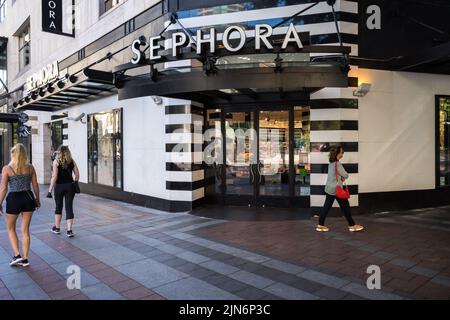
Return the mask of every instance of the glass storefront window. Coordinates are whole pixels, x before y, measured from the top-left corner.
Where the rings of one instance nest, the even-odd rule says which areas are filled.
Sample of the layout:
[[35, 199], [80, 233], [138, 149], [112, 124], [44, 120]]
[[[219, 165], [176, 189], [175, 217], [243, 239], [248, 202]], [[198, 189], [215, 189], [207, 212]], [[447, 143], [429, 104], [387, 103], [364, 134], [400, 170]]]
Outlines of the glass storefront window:
[[114, 110], [90, 115], [89, 114], [88, 121], [88, 183], [97, 184], [119, 188], [122, 188], [122, 149], [121, 126], [122, 119], [121, 114], [121, 110]]
[[438, 171], [439, 177], [438, 186], [443, 187], [450, 186], [450, 97], [445, 98], [439, 98], [439, 111], [438, 115], [439, 119], [439, 164]]
[[58, 122], [53, 122], [51, 125], [51, 137], [52, 147], [53, 151], [57, 151], [59, 147], [63, 144], [63, 122], [61, 121], [56, 121]]

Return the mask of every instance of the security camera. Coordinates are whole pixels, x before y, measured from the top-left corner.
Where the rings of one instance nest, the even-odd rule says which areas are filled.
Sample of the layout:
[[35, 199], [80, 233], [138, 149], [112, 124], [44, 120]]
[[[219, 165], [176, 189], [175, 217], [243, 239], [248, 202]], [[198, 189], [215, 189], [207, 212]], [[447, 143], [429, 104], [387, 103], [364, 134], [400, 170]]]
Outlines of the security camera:
[[84, 113], [80, 114], [79, 116], [75, 117], [69, 117], [66, 119], [70, 121], [74, 121], [76, 122], [80, 121], [84, 118], [86, 114]]
[[363, 97], [367, 95], [371, 89], [371, 84], [367, 83], [362, 83], [353, 93], [354, 96], [359, 97]]

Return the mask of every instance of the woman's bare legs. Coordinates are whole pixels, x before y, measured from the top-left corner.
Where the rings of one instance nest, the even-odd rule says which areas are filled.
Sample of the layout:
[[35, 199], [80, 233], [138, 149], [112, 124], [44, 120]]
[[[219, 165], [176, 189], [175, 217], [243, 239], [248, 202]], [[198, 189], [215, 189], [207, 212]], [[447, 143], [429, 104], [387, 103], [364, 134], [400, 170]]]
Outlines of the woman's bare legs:
[[31, 243], [30, 236], [30, 230], [29, 230], [32, 217], [33, 213], [31, 212], [23, 212], [22, 215], [21, 225], [22, 239], [23, 259], [27, 260], [28, 258], [29, 251], [30, 247], [30, 241]]
[[6, 217], [6, 224], [8, 235], [9, 240], [13, 251], [14, 256], [16, 256], [20, 255], [19, 247], [19, 243], [16, 231], [16, 224], [18, 217], [18, 215], [11, 214], [7, 214]]

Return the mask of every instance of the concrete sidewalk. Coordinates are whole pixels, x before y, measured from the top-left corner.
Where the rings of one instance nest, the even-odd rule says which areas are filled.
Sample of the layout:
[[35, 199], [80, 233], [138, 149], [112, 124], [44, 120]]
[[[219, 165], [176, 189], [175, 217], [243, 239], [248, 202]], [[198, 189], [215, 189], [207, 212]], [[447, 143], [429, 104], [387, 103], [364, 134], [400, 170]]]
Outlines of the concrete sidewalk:
[[[329, 218], [332, 233], [319, 234], [314, 231], [315, 219], [281, 219], [277, 221], [228, 221], [182, 214], [167, 213], [81, 194], [75, 201], [76, 212], [75, 238], [67, 239], [64, 232], [60, 237], [49, 232], [53, 224], [53, 201], [44, 198], [42, 208], [34, 215], [32, 223], [32, 242], [29, 268], [12, 268], [8, 265], [11, 255], [3, 217], [0, 222], [0, 299], [190, 299], [194, 300], [263, 299], [450, 299], [450, 208], [444, 208], [356, 217], [368, 228], [364, 233], [350, 234], [347, 230], [343, 218]], [[367, 267], [374, 264], [381, 267], [382, 290], [368, 290], [366, 286]], [[81, 267], [81, 290], [69, 290], [66, 285], [67, 267], [73, 265]]]

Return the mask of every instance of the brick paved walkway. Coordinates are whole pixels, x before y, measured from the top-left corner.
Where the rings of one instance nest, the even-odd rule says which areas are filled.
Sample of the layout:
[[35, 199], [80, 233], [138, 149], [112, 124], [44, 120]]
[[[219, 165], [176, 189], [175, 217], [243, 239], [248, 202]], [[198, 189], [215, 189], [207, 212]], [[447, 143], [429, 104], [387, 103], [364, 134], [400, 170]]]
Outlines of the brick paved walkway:
[[[3, 217], [0, 221], [0, 300], [19, 299], [220, 299], [450, 299], [450, 208], [440, 208], [399, 213], [397, 212], [357, 217], [368, 229], [362, 234], [349, 234], [342, 218], [329, 218], [332, 233], [318, 234], [314, 232], [315, 219], [287, 219], [280, 221], [227, 221], [183, 214], [165, 213], [81, 194], [76, 201], [76, 237], [72, 239], [51, 234], [53, 202], [45, 198], [43, 206], [35, 215], [32, 222], [32, 249], [29, 268], [11, 268], [8, 264], [11, 255]], [[367, 276], [366, 267], [372, 264], [380, 265], [382, 274], [382, 290], [368, 290], [365, 285]], [[67, 290], [67, 266], [78, 265], [82, 269], [81, 290]]]

